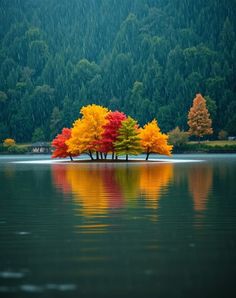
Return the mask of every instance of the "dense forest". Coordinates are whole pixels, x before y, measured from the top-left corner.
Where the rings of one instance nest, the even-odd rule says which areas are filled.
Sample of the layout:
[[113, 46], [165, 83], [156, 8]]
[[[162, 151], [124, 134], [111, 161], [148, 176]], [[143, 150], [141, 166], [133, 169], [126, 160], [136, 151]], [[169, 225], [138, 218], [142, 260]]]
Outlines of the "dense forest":
[[25, 142], [33, 140], [50, 140], [64, 127], [70, 127], [75, 119], [79, 118], [79, 112], [82, 106], [92, 103], [104, 105], [113, 110], [118, 109], [136, 118], [141, 126], [152, 119], [157, 118], [161, 130], [166, 132], [178, 126], [182, 129], [187, 129], [187, 113], [197, 92], [204, 95], [212, 118], [215, 137], [220, 129], [225, 129], [230, 135], [236, 135], [236, 39], [236, 0], [87, 0], [37, 0], [0, 0], [0, 140], [10, 136], [18, 142]]

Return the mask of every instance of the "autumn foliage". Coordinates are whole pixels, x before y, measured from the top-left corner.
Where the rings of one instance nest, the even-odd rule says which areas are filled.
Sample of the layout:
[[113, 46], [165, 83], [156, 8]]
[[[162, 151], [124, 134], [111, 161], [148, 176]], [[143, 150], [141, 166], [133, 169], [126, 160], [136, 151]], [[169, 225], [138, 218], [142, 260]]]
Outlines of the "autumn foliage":
[[194, 100], [193, 99], [193, 104], [188, 114], [188, 118], [189, 132], [190, 135], [194, 135], [198, 137], [199, 139], [206, 135], [212, 134], [213, 132], [211, 125], [212, 125], [212, 120], [210, 119], [210, 115], [206, 106], [206, 101], [202, 96], [201, 94], [197, 94]]
[[118, 134], [119, 134], [118, 130], [119, 130], [122, 124], [122, 121], [126, 119], [126, 115], [124, 113], [117, 111], [113, 112], [109, 112], [106, 116], [107, 123], [103, 126], [104, 132], [102, 133], [102, 137], [100, 143], [100, 148], [101, 152], [107, 153], [111, 152], [112, 154], [113, 159], [114, 157], [115, 148], [114, 145], [117, 140]]
[[166, 155], [171, 155], [172, 146], [167, 144], [168, 137], [167, 135], [160, 132], [160, 129], [158, 125], [156, 120], [154, 118], [154, 120], [145, 125], [140, 131], [141, 145], [143, 149], [146, 153], [146, 159], [147, 161], [150, 154], [151, 153], [156, 153]]
[[52, 145], [55, 149], [52, 156], [53, 158], [58, 157], [77, 156], [83, 153], [88, 154], [92, 160], [93, 159], [106, 159], [108, 153], [112, 153], [112, 158], [125, 155], [127, 161], [129, 155], [137, 155], [145, 151], [148, 159], [150, 153], [155, 153], [167, 155], [171, 154], [172, 146], [168, 145], [168, 136], [160, 132], [156, 119], [144, 126], [144, 128], [139, 128], [137, 121], [129, 116], [127, 117], [124, 113], [117, 111], [113, 112], [104, 107], [94, 104], [82, 107], [80, 114], [83, 116], [75, 121], [71, 129], [64, 128], [60, 134], [52, 141]]
[[133, 155], [137, 155], [142, 152], [141, 147], [140, 141], [139, 132], [137, 121], [136, 121], [132, 118], [130, 116], [122, 122], [121, 126], [118, 131], [118, 134], [117, 139], [114, 145], [115, 146], [115, 150], [117, 153], [117, 155], [124, 155], [126, 156], [126, 160], [128, 160], [128, 156], [129, 154]]
[[16, 143], [14, 139], [8, 138], [4, 140], [3, 145], [5, 147], [10, 147], [15, 145]]
[[52, 158], [64, 158], [69, 156], [72, 159], [73, 154], [68, 152], [68, 146], [66, 145], [66, 141], [70, 139], [71, 135], [71, 129], [67, 128], [63, 128], [62, 131], [62, 133], [57, 135], [55, 139], [52, 142], [52, 146], [54, 149], [52, 156]]
[[100, 141], [102, 137], [102, 133], [104, 132], [104, 126], [107, 122], [106, 116], [108, 112], [108, 109], [104, 107], [97, 105], [93, 104], [82, 108], [80, 112], [83, 117], [75, 121], [73, 125], [71, 137], [66, 143], [68, 145], [69, 149], [68, 149], [70, 153], [78, 155], [85, 152], [89, 154], [92, 159], [92, 153], [94, 152], [98, 153], [100, 145]]

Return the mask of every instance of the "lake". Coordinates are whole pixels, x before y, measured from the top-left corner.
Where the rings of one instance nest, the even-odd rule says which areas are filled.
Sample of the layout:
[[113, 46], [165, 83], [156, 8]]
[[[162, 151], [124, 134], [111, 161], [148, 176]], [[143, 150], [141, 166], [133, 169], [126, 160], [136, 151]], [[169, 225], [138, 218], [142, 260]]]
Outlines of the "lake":
[[173, 155], [178, 163], [167, 162], [151, 163], [107, 163], [56, 163], [50, 164], [48, 156], [0, 156], [0, 184], [1, 188], [0, 213], [0, 297], [232, 297], [235, 290], [236, 264], [236, 155]]

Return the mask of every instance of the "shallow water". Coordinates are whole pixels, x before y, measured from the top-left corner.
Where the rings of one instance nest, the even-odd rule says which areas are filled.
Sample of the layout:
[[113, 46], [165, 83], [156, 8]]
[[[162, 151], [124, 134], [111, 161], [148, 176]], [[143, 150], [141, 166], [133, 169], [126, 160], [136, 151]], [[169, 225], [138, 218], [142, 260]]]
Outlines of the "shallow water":
[[[236, 270], [236, 155], [179, 155], [173, 157], [181, 163], [170, 163], [166, 162], [143, 164], [65, 164], [59, 163], [51, 164], [47, 162], [36, 163], [32, 161], [49, 160], [44, 156], [0, 156], [0, 184], [1, 188], [0, 213], [0, 297], [230, 297], [234, 294]], [[185, 160], [202, 161], [184, 163]]]

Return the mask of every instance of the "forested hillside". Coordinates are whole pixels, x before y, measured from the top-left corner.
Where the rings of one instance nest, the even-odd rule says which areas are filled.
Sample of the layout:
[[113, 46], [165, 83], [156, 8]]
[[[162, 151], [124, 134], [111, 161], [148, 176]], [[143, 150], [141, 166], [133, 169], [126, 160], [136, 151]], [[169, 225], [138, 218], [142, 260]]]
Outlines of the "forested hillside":
[[11, 137], [20, 142], [30, 141], [34, 137], [49, 140], [64, 127], [70, 127], [73, 121], [78, 118], [80, 108], [90, 103], [105, 105], [113, 110], [118, 109], [136, 118], [141, 125], [155, 117], [163, 131], [168, 131], [178, 126], [187, 130], [187, 114], [196, 93], [201, 93], [207, 100], [208, 108], [211, 114], [215, 135], [220, 129], [224, 129], [232, 135], [236, 135], [236, 81], [235, 77], [236, 63], [236, 0], [86, 0], [36, 0], [0, 0], [0, 139]]

